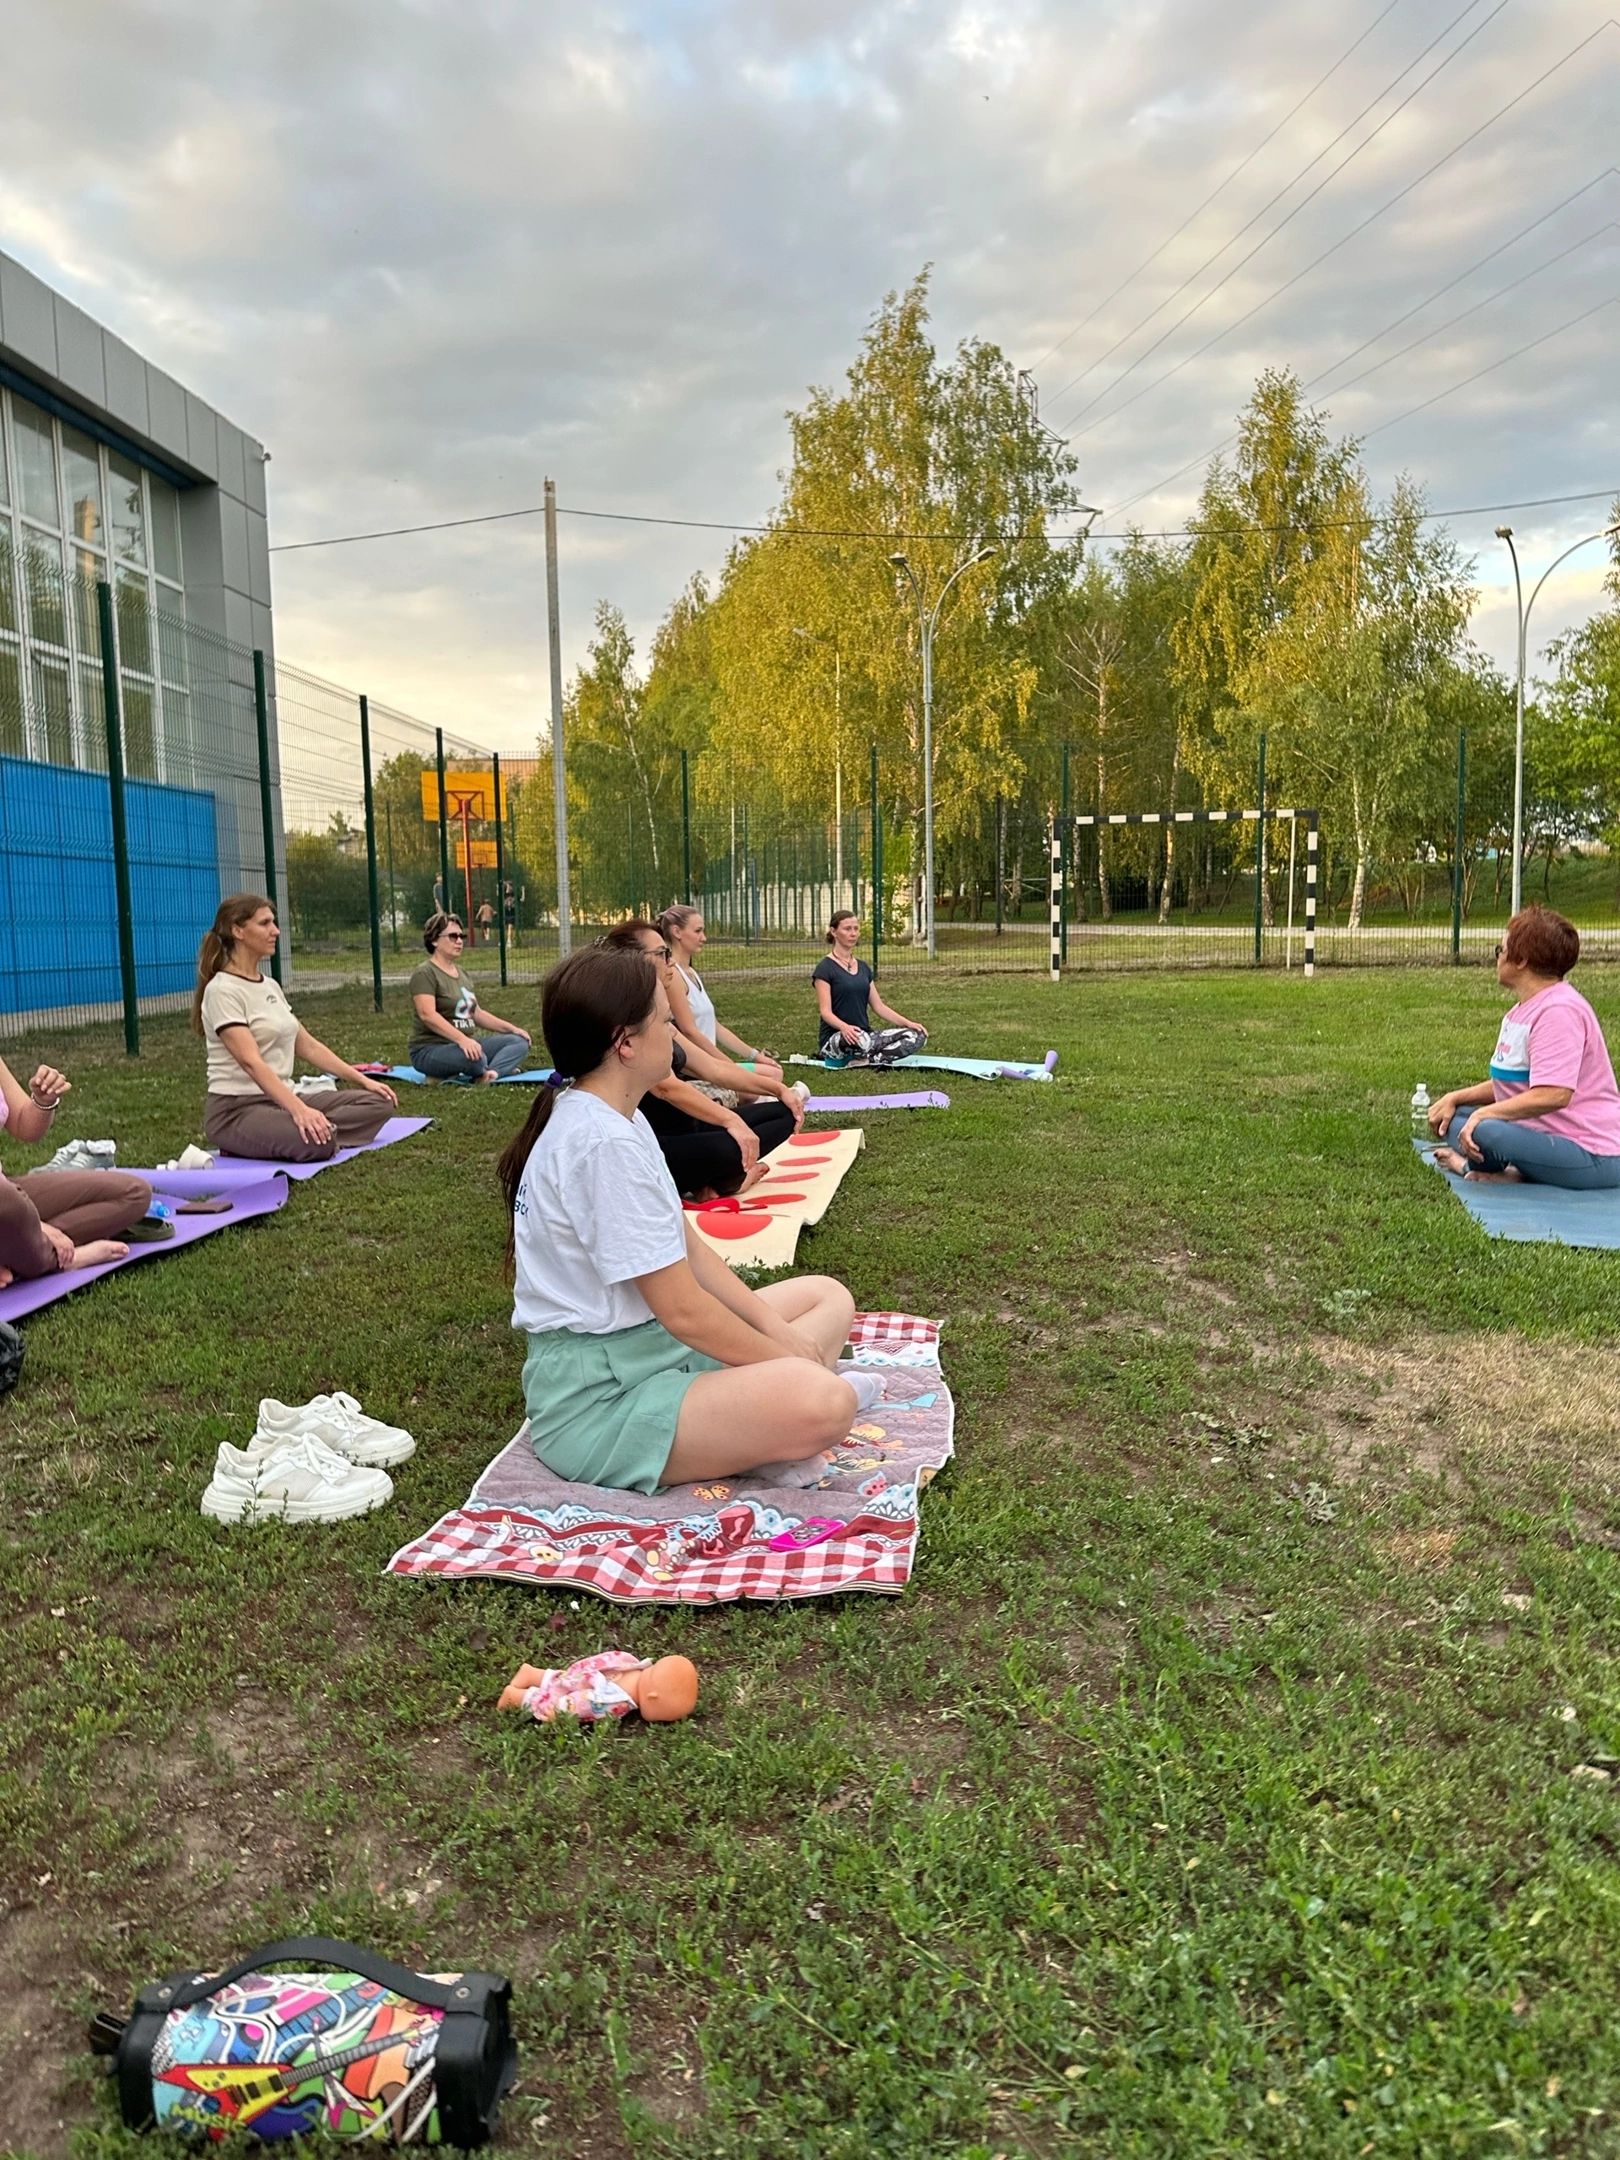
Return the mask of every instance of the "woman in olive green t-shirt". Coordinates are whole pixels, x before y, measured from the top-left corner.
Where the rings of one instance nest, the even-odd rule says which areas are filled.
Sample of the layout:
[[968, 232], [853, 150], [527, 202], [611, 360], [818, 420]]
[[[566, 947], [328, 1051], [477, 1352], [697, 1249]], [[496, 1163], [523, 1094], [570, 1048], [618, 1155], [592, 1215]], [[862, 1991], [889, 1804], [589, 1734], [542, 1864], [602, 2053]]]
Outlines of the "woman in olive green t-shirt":
[[409, 983], [414, 1013], [407, 1054], [413, 1067], [429, 1078], [490, 1081], [524, 1069], [532, 1041], [527, 1031], [481, 1007], [475, 987], [460, 965], [466, 936], [458, 917], [436, 911], [423, 926], [423, 943], [430, 957], [414, 970]]

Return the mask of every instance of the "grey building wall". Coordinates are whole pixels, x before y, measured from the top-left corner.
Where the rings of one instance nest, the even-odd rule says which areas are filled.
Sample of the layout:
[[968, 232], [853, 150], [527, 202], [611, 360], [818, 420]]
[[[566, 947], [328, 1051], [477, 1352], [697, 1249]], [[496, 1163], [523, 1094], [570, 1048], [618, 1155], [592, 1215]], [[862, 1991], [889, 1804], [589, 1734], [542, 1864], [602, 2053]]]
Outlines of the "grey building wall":
[[[255, 766], [251, 651], [264, 651], [269, 679], [279, 894], [285, 895], [285, 851], [274, 702], [274, 651], [264, 446], [5, 253], [0, 251], [0, 360], [27, 380], [189, 480], [180, 497], [183, 568], [188, 621], [229, 641], [232, 688], [229, 710], [239, 739], [221, 747], [223, 763], [247, 773]], [[257, 794], [235, 804], [237, 824], [245, 834], [260, 830]]]

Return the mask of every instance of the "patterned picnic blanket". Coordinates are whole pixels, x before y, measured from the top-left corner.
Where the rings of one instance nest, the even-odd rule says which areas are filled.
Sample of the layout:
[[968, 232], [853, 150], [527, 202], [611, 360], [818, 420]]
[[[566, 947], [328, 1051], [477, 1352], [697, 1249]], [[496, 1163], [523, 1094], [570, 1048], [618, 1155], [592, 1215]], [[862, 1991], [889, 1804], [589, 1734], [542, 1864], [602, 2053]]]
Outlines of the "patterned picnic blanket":
[[[780, 1600], [851, 1591], [899, 1592], [909, 1579], [916, 1551], [921, 1490], [953, 1452], [954, 1407], [939, 1367], [939, 1324], [903, 1313], [859, 1314], [850, 1334], [855, 1365], [884, 1373], [885, 1399], [861, 1416], [821, 1483], [809, 1489], [766, 1488], [743, 1479], [675, 1488], [650, 1496], [567, 1484], [536, 1460], [524, 1426], [480, 1477], [468, 1500], [394, 1555], [388, 1573], [456, 1577], [485, 1575], [590, 1591], [614, 1602], [708, 1605], [744, 1598]], [[842, 1525], [822, 1543], [778, 1551], [772, 1544], [816, 1516]]]

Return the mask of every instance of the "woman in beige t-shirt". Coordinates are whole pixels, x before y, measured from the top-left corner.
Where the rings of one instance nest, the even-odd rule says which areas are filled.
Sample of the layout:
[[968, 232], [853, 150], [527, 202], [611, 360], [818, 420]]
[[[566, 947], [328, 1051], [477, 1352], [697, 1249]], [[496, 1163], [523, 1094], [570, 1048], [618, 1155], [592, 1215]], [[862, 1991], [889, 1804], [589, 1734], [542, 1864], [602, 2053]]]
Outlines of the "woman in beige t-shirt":
[[[279, 931], [273, 907], [260, 895], [240, 894], [223, 901], [200, 950], [192, 1026], [207, 1044], [207, 1088], [204, 1129], [208, 1144], [223, 1155], [299, 1163], [326, 1160], [340, 1148], [369, 1145], [398, 1106], [392, 1089], [350, 1066], [300, 1025], [277, 984], [259, 972], [276, 947]], [[291, 1085], [297, 1060], [348, 1084], [330, 1090], [300, 1096]]]

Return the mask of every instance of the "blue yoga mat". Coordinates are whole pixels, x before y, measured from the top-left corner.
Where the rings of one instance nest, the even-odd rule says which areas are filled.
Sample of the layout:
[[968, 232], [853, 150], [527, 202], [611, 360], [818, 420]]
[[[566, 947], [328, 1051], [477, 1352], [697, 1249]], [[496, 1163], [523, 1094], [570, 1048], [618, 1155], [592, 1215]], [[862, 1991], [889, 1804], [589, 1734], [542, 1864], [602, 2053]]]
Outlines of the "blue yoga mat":
[[1412, 1146], [1444, 1178], [1454, 1194], [1490, 1237], [1522, 1242], [1551, 1242], [1579, 1248], [1620, 1250], [1620, 1190], [1574, 1191], [1528, 1182], [1476, 1182], [1445, 1171], [1433, 1163], [1432, 1146], [1413, 1139]]
[[[551, 1068], [527, 1070], [499, 1076], [495, 1084], [541, 1084], [550, 1077]], [[392, 1081], [400, 1081], [412, 1084], [427, 1084], [428, 1078], [410, 1065], [397, 1065], [387, 1069], [385, 1076]], [[480, 1081], [458, 1078], [446, 1080], [437, 1084], [459, 1086], [484, 1084]]]

